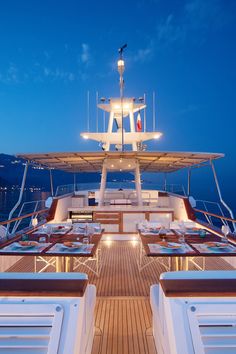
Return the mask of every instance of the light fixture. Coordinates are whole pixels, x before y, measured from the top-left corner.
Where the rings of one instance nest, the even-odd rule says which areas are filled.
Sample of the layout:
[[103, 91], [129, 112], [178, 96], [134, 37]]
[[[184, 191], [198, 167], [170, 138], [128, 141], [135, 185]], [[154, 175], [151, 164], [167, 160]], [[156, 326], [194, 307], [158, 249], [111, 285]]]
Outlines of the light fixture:
[[124, 72], [125, 67], [124, 60], [123, 59], [119, 59], [117, 63], [118, 69], [119, 74], [122, 76]]
[[35, 227], [38, 225], [38, 221], [37, 217], [36, 217], [32, 219], [32, 226]]
[[154, 139], [159, 139], [160, 135], [161, 134], [155, 134], [154, 137]]
[[130, 163], [129, 165], [128, 163], [128, 167], [131, 167]]
[[120, 109], [120, 105], [119, 104], [115, 104], [114, 107], [116, 109]]
[[113, 168], [114, 166], [112, 163], [111, 167]]
[[82, 137], [85, 139], [89, 139], [88, 135], [87, 134], [83, 134]]
[[122, 163], [122, 158], [120, 158], [119, 162]]

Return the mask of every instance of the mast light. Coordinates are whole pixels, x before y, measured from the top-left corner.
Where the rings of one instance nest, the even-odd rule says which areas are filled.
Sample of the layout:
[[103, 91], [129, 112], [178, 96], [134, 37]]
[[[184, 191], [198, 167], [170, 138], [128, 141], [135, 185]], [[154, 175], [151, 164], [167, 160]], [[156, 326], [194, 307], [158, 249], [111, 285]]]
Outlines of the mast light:
[[87, 134], [83, 134], [82, 137], [85, 139], [89, 139], [88, 135]]
[[125, 67], [124, 60], [123, 59], [119, 59], [117, 63], [118, 69], [118, 71], [121, 77], [123, 75]]

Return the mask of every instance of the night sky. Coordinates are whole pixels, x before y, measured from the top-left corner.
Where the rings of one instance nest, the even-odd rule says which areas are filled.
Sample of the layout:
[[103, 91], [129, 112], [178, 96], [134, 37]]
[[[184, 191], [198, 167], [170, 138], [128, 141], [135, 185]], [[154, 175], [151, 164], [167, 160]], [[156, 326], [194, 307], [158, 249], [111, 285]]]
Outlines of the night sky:
[[[125, 95], [132, 97], [139, 97], [146, 93], [148, 106], [147, 110], [148, 130], [152, 130], [152, 91], [156, 92], [156, 127], [164, 135], [159, 141], [150, 145], [151, 150], [222, 152], [226, 154], [226, 158], [216, 163], [216, 167], [228, 186], [236, 179], [235, 119], [236, 115], [236, 0], [163, 0], [95, 1], [65, 0], [57, 1], [47, 0], [9, 1], [0, 1], [0, 115], [1, 129], [0, 152], [12, 154], [30, 152], [98, 150], [97, 144], [82, 140], [79, 134], [87, 129], [87, 91], [90, 90], [90, 130], [96, 130], [96, 118], [95, 99], [97, 90], [100, 96], [110, 97], [119, 96], [118, 75], [116, 68], [116, 62], [118, 58], [118, 49], [124, 42], [128, 44], [125, 54], [126, 65], [125, 78]], [[99, 112], [99, 130], [103, 130], [102, 113]]]

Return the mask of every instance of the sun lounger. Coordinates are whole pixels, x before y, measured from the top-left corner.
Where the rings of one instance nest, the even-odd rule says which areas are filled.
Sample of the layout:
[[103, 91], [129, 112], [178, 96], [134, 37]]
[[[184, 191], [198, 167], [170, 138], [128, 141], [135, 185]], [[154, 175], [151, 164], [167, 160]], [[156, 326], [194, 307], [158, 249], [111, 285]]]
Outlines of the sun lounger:
[[0, 273], [0, 354], [65, 354], [87, 354], [91, 353], [94, 331], [94, 310], [96, 295], [96, 288], [92, 285], [88, 285], [87, 275], [80, 273]]
[[150, 291], [150, 298], [153, 315], [153, 333], [158, 354], [227, 354], [236, 353], [236, 271], [206, 271], [202, 272], [192, 271], [187, 272], [170, 272], [161, 274], [160, 285], [152, 285]]

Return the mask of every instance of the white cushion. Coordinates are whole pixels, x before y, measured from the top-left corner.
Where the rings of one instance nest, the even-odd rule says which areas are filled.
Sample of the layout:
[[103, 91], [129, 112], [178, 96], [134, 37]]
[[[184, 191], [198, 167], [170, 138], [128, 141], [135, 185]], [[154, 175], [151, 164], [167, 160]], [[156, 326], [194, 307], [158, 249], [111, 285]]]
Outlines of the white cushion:
[[51, 272], [45, 273], [12, 273], [8, 272], [10, 273], [0, 273], [0, 280], [7, 279], [24, 279], [22, 280], [31, 279], [60, 279], [63, 281], [64, 279], [68, 279], [81, 280], [88, 279], [88, 275], [84, 273], [68, 273], [70, 272], [64, 273], [49, 273]]
[[161, 274], [160, 279], [236, 279], [236, 270], [229, 270], [225, 271], [221, 270], [214, 271], [210, 270], [211, 271], [183, 271], [165, 272]]

